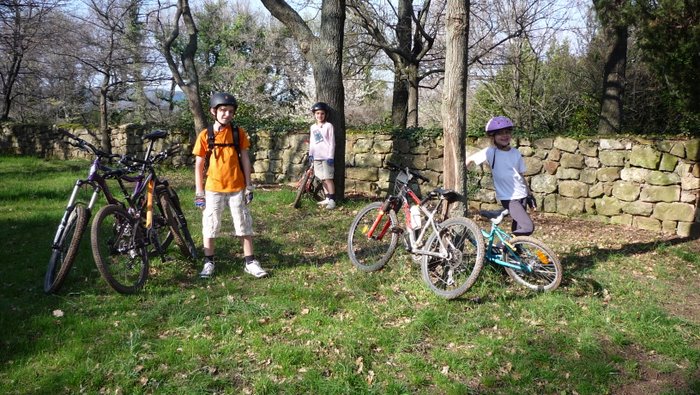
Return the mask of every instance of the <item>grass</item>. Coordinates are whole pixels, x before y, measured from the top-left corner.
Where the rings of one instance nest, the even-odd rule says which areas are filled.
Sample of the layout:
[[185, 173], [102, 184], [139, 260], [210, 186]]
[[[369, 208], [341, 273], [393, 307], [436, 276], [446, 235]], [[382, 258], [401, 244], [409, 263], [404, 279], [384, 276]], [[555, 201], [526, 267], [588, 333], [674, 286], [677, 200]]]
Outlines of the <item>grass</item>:
[[[687, 394], [700, 392], [700, 325], [696, 309], [678, 298], [697, 299], [699, 261], [696, 241], [621, 242], [620, 227], [608, 230], [619, 246], [598, 241], [589, 243], [561, 231], [547, 233], [557, 225], [544, 223], [537, 234], [555, 249], [565, 266], [565, 281], [556, 292], [536, 295], [516, 286], [498, 270], [487, 266], [472, 289], [455, 301], [440, 300], [428, 291], [407, 254], [399, 251], [383, 270], [369, 274], [355, 271], [346, 255], [346, 232], [355, 212], [367, 202], [350, 200], [334, 211], [321, 211], [309, 200], [298, 211], [290, 207], [294, 191], [282, 188], [258, 188], [253, 205], [256, 255], [272, 275], [259, 281], [243, 273], [240, 241], [227, 236], [217, 241], [217, 275], [209, 281], [197, 278], [201, 263], [183, 260], [172, 246], [168, 263], [153, 258], [151, 275], [142, 292], [128, 296], [117, 294], [101, 279], [93, 263], [86, 234], [73, 270], [58, 295], [44, 295], [42, 283], [52, 238], [74, 180], [87, 172], [87, 161], [44, 161], [30, 158], [4, 157], [0, 159], [0, 247], [4, 253], [0, 270], [0, 394], [145, 393], [207, 394], [211, 393], [424, 394], [660, 393]], [[190, 203], [192, 195], [191, 169], [166, 171], [179, 191], [196, 242], [201, 245], [201, 216]]]

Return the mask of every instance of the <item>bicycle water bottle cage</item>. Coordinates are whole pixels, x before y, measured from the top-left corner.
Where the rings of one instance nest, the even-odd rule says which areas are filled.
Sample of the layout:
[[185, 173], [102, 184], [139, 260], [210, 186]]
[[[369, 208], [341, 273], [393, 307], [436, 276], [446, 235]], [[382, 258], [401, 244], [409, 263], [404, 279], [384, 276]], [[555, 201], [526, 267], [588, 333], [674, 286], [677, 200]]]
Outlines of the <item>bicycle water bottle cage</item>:
[[493, 224], [498, 225], [510, 212], [506, 209], [504, 210], [480, 210], [479, 213], [482, 217], [488, 218]]

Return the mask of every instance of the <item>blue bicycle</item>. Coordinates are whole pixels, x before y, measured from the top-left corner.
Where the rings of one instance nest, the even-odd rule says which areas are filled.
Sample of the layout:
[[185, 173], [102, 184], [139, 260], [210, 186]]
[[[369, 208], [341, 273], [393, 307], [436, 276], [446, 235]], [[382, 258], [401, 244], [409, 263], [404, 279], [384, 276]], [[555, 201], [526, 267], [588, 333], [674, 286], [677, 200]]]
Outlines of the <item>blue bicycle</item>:
[[485, 261], [502, 266], [510, 277], [517, 283], [535, 291], [553, 291], [559, 286], [562, 279], [562, 267], [556, 255], [544, 242], [529, 236], [512, 236], [500, 228], [499, 224], [509, 214], [509, 210], [504, 210], [489, 211], [483, 210], [478, 213], [482, 216], [489, 219], [491, 223], [490, 231], [481, 230], [482, 234], [486, 240], [486, 253], [484, 257]]

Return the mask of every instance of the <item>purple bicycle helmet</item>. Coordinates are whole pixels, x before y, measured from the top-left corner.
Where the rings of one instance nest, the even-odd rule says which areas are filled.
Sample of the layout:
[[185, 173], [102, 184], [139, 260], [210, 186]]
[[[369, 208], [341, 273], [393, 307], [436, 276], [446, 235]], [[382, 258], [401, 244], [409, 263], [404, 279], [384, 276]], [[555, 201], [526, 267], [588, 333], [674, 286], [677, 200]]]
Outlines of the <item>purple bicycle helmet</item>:
[[497, 116], [490, 119], [487, 123], [485, 129], [487, 136], [493, 136], [498, 130], [509, 128], [513, 128], [513, 123], [508, 117], [502, 116]]

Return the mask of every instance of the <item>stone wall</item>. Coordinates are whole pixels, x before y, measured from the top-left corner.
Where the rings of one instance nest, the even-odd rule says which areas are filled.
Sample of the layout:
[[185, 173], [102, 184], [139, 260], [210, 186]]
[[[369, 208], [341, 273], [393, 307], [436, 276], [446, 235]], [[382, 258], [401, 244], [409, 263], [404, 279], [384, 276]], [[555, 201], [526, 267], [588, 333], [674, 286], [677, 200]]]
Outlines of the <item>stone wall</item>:
[[[72, 147], [67, 143], [69, 139], [63, 135], [61, 131], [66, 131], [100, 148], [99, 139], [95, 132], [79, 126], [71, 127], [63, 127], [40, 125], [18, 124], [4, 124], [0, 129], [0, 153], [62, 159], [77, 158], [92, 158], [90, 154]], [[111, 132], [111, 141], [112, 153], [119, 154], [127, 154], [142, 158], [148, 145], [142, 140], [142, 136], [151, 131], [139, 125], [128, 124], [114, 128]], [[182, 145], [182, 154], [171, 159], [170, 163], [174, 165], [185, 165], [193, 162], [190, 154], [191, 150], [188, 133], [174, 131], [164, 140], [159, 140], [153, 148], [157, 151], [175, 144]]]
[[[539, 211], [569, 215], [584, 215], [604, 222], [630, 225], [634, 227], [675, 233], [683, 236], [696, 235], [700, 229], [700, 214], [697, 208], [700, 194], [700, 139], [648, 140], [637, 138], [608, 138], [580, 140], [557, 137], [534, 140], [514, 138], [513, 143], [523, 154], [527, 167], [526, 178], [537, 199]], [[392, 141], [391, 136], [348, 133], [346, 144], [346, 194], [360, 194], [383, 197], [389, 187], [392, 174], [383, 167], [388, 160], [414, 168], [431, 180], [424, 189], [442, 185], [443, 142], [442, 137]], [[251, 136], [254, 180], [259, 183], [293, 183], [302, 171], [304, 155], [308, 149], [306, 132], [281, 135], [260, 131]], [[64, 142], [57, 128], [44, 128], [22, 125], [2, 128], [0, 135], [0, 152], [58, 158], [85, 157]], [[474, 209], [489, 209], [498, 207], [489, 170], [485, 164], [470, 173], [470, 207]], [[113, 152], [142, 155], [145, 149], [140, 137], [147, 131], [133, 125], [125, 125], [112, 131]], [[182, 154], [171, 162], [177, 165], [192, 165], [190, 137], [185, 133], [172, 132], [164, 145], [183, 144]], [[468, 139], [466, 152], [470, 153], [489, 145], [490, 139]], [[75, 127], [71, 132], [95, 143], [97, 139], [87, 130]]]
[[[533, 140], [515, 138], [513, 144], [523, 154], [527, 169], [525, 176], [538, 202], [538, 209], [543, 212], [567, 215], [584, 215], [603, 222], [630, 225], [638, 228], [675, 233], [684, 236], [696, 235], [699, 230], [700, 214], [697, 209], [700, 189], [700, 139], [648, 140], [637, 138], [608, 138], [580, 140], [557, 137]], [[420, 143], [401, 141], [393, 143], [387, 136], [349, 136], [346, 157], [347, 169], [346, 192], [374, 193], [388, 185], [388, 172], [378, 168], [381, 163], [392, 160], [419, 170], [431, 179], [431, 186], [441, 185], [442, 153], [442, 139], [424, 139]], [[485, 164], [476, 169], [470, 177], [470, 207], [476, 209], [490, 209], [500, 207], [496, 200], [490, 171]], [[489, 145], [490, 138], [470, 139], [467, 143], [468, 154]]]

